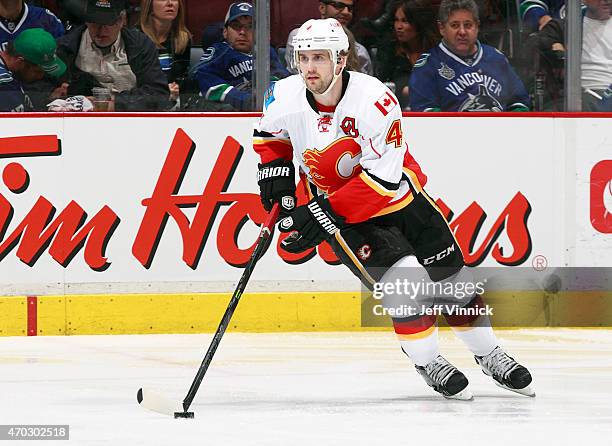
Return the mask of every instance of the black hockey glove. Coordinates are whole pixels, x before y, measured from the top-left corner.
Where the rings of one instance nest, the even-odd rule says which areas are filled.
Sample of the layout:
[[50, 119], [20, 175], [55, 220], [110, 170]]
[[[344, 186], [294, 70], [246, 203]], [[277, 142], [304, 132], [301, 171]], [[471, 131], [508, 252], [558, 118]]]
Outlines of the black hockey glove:
[[281, 216], [285, 216], [295, 208], [296, 199], [295, 194], [296, 190], [295, 179], [295, 170], [292, 162], [284, 159], [278, 159], [267, 163], [258, 165], [259, 169], [257, 176], [258, 184], [260, 188], [260, 195], [263, 206], [268, 213], [271, 210], [274, 203], [279, 202], [281, 209]]
[[298, 253], [313, 247], [330, 238], [339, 230], [344, 223], [344, 218], [334, 213], [328, 200], [317, 196], [306, 205], [299, 206], [287, 217], [280, 221], [278, 229], [282, 232], [294, 232], [282, 241], [282, 245], [285, 250], [291, 253]]

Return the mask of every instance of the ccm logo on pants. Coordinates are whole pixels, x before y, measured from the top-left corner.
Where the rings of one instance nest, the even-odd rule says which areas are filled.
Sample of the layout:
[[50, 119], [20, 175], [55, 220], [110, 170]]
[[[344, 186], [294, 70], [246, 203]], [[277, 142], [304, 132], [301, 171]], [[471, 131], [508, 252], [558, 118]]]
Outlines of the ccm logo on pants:
[[451, 253], [455, 251], [455, 245], [453, 244], [444, 250], [434, 256], [429, 257], [425, 259], [424, 258], [423, 265], [428, 265], [434, 262], [439, 261], [444, 258], [448, 256]]

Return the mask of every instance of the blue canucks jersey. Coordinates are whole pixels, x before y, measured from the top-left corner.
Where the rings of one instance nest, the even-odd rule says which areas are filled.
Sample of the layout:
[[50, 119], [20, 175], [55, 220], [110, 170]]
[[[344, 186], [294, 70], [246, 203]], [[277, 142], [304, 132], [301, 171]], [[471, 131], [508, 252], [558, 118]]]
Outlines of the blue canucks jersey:
[[[251, 105], [252, 90], [251, 86], [253, 65], [253, 59], [252, 55], [235, 50], [225, 41], [214, 44], [205, 50], [195, 71], [195, 77], [199, 83], [201, 95], [207, 99], [211, 91], [220, 85], [227, 84], [231, 86], [221, 100], [240, 110], [249, 110]], [[275, 50], [271, 46], [270, 51], [270, 74], [278, 79], [291, 75], [282, 65]]]
[[2, 58], [0, 56], [0, 112], [16, 112], [31, 111], [33, 108], [29, 97], [25, 94], [20, 82], [14, 78], [13, 74], [8, 70]]
[[423, 53], [414, 66], [409, 83], [409, 102], [411, 111], [501, 111], [524, 110], [530, 107], [530, 99], [524, 86], [504, 55], [493, 47], [478, 43], [478, 50], [471, 60], [465, 60], [452, 52], [441, 42], [437, 47], [432, 48], [428, 53]]
[[24, 30], [32, 28], [43, 28], [57, 39], [65, 33], [64, 27], [60, 20], [51, 12], [47, 9], [34, 6], [24, 3], [24, 11], [20, 20], [15, 24], [11, 22], [4, 21], [0, 21], [0, 50], [4, 50], [8, 42], [13, 40]]

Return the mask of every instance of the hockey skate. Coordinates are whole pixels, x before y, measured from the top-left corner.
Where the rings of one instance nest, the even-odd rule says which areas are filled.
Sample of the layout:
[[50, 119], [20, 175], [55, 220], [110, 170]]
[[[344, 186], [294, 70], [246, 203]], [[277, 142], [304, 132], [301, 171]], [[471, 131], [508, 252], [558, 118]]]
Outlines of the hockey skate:
[[481, 366], [483, 373], [493, 378], [498, 386], [517, 393], [535, 398], [535, 393], [530, 386], [532, 379], [530, 372], [523, 366], [516, 362], [513, 358], [509, 356], [498, 346], [490, 354], [483, 356], [474, 356], [477, 363]]
[[439, 354], [434, 360], [424, 366], [415, 365], [416, 370], [424, 379], [428, 385], [448, 399], [469, 400], [473, 399], [472, 393], [467, 389], [468, 381], [464, 374]]

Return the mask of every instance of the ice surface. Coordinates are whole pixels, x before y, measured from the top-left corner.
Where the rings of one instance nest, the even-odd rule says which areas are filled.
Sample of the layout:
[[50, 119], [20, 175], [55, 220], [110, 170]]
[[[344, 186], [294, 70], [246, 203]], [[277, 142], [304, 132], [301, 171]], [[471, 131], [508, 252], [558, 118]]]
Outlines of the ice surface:
[[359, 333], [226, 334], [193, 405], [195, 420], [177, 420], [144, 410], [136, 402], [136, 392], [142, 385], [155, 388], [181, 401], [191, 382], [212, 335], [169, 335], [0, 338], [0, 424], [70, 424], [70, 441], [47, 441], [41, 444], [106, 445], [298, 445], [471, 445], [568, 445], [609, 444], [612, 427], [612, 330], [541, 329], [497, 332], [508, 352], [531, 369], [537, 398], [528, 398], [502, 390], [480, 372], [468, 351], [450, 332], [441, 332], [441, 352], [467, 374], [475, 400], [471, 402], [445, 400], [427, 387], [400, 350], [393, 334], [381, 332]]

